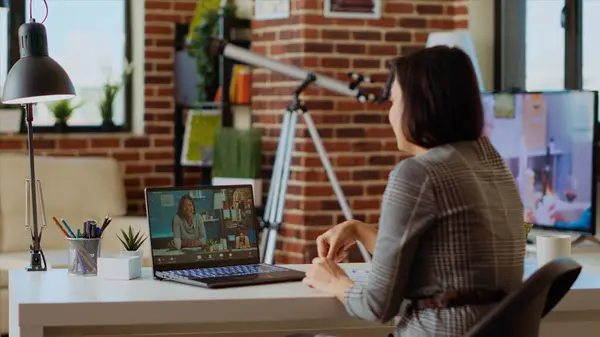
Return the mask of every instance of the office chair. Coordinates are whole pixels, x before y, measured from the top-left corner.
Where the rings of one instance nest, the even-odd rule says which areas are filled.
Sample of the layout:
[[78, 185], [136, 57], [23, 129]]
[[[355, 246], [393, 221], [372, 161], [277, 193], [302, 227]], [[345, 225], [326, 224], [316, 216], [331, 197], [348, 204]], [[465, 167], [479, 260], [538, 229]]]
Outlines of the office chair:
[[[570, 258], [560, 258], [550, 262], [538, 270], [523, 283], [520, 288], [508, 295], [468, 332], [464, 337], [538, 337], [541, 320], [554, 308], [571, 288], [582, 270], [582, 266]], [[312, 337], [331, 336], [326, 335], [291, 334], [287, 337]]]
[[464, 337], [499, 337], [503, 336], [522, 337], [538, 337], [541, 319], [547, 315], [560, 301], [571, 288], [582, 270], [582, 266], [570, 258], [560, 258], [550, 262], [538, 270], [522, 284], [519, 289], [510, 294], [468, 332]]

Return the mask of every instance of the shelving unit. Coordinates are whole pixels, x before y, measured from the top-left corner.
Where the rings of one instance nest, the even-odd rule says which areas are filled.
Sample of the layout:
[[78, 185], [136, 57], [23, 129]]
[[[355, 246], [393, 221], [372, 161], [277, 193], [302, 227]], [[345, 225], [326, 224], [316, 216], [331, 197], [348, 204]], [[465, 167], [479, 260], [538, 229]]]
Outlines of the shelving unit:
[[[184, 166], [181, 162], [185, 128], [185, 112], [190, 109], [221, 109], [221, 127], [233, 127], [234, 121], [233, 109], [234, 105], [230, 102], [229, 91], [233, 64], [238, 63], [219, 55], [216, 65], [218, 69], [218, 85], [222, 88], [220, 102], [197, 102], [197, 75], [196, 68], [193, 57], [188, 54], [189, 45], [186, 41], [189, 28], [189, 24], [177, 24], [175, 36], [175, 63], [174, 70], [176, 83], [175, 88], [174, 135], [174, 164], [173, 169], [175, 186], [182, 186], [184, 181]], [[251, 23], [250, 19], [227, 18], [222, 15], [219, 20], [218, 31], [219, 38], [242, 47], [250, 48], [250, 40], [238, 39], [237, 30], [250, 29]], [[206, 185], [211, 185], [211, 166], [201, 166], [202, 180], [199, 184]]]

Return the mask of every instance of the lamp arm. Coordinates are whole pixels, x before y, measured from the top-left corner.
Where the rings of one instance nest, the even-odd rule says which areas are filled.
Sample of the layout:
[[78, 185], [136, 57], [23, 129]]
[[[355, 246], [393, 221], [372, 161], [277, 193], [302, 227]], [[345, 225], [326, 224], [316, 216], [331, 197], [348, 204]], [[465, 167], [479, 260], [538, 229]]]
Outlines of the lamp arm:
[[38, 224], [37, 193], [37, 182], [35, 172], [34, 150], [33, 135], [33, 128], [32, 124], [33, 120], [33, 104], [29, 103], [24, 105], [25, 111], [25, 118], [27, 130], [28, 144], [29, 167], [30, 171], [30, 189], [32, 217], [32, 228], [31, 230], [32, 244], [30, 248], [31, 252], [31, 264], [29, 268], [32, 270], [46, 270], [45, 262], [42, 267], [42, 260], [43, 258], [40, 247], [41, 235]]

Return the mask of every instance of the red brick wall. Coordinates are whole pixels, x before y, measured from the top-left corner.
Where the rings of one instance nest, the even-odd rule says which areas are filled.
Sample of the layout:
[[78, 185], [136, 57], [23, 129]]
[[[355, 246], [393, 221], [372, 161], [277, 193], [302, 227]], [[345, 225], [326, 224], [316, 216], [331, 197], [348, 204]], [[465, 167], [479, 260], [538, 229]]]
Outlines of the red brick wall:
[[[173, 112], [174, 106], [173, 91], [174, 87], [173, 70], [174, 48], [173, 44], [175, 23], [189, 23], [197, 0], [146, 0], [145, 53], [145, 136], [137, 136], [126, 134], [67, 134], [63, 135], [35, 134], [35, 146], [36, 154], [75, 156], [110, 156], [117, 159], [122, 165], [125, 173], [130, 213], [143, 213], [143, 187], [173, 184]], [[26, 151], [26, 137], [22, 135], [0, 135], [0, 151]], [[186, 178], [199, 180], [198, 174], [187, 174]]]
[[[254, 21], [252, 34], [253, 48], [255, 52], [310, 69], [322, 74], [345, 80], [347, 72], [354, 71], [371, 75], [380, 82], [374, 87], [380, 88], [387, 75], [386, 60], [423, 47], [429, 31], [467, 27], [467, 0], [423, 1], [385, 0], [382, 20], [328, 19], [322, 16], [323, 0], [298, 0], [293, 2], [289, 19], [268, 21]], [[358, 105], [354, 100], [311, 87], [303, 96], [317, 126], [355, 218], [371, 223], [378, 222], [380, 198], [385, 187], [387, 175], [399, 158], [393, 133], [387, 122], [387, 105]], [[286, 263], [309, 262], [315, 254], [315, 238], [332, 225], [344, 220], [331, 188], [304, 124], [300, 121], [293, 163], [283, 227], [278, 246], [276, 261]], [[265, 172], [267, 176], [276, 144], [282, 112], [299, 82], [265, 70], [254, 70], [254, 83], [253, 112], [255, 125], [265, 129], [264, 147], [267, 152], [265, 160]]]

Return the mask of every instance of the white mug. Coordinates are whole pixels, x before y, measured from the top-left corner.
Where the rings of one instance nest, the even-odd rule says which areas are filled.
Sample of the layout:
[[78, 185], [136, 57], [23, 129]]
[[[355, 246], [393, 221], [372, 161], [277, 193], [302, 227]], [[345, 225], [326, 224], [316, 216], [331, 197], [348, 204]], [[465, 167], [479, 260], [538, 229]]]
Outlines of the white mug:
[[571, 256], [572, 237], [568, 235], [552, 234], [547, 235], [540, 235], [536, 237], [537, 259], [538, 267], [541, 267], [551, 261], [558, 258]]

